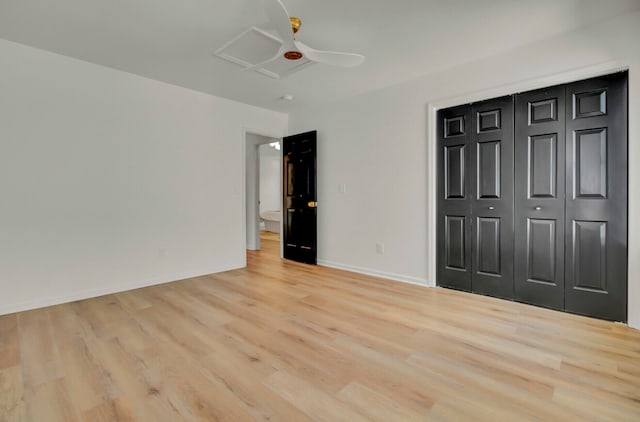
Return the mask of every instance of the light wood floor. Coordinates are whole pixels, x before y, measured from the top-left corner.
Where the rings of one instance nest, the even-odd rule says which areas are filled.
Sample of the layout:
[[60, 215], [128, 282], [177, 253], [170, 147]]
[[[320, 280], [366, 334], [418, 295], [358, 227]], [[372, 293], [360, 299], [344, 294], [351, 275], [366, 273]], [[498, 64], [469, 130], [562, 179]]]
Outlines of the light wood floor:
[[58, 421], [62, 420], [113, 421], [246, 420], [405, 421], [418, 420], [489, 421], [544, 420], [640, 421], [640, 332], [621, 325], [443, 289], [428, 289], [325, 268], [282, 262], [278, 257], [276, 241], [263, 240], [263, 251], [248, 254], [248, 268], [58, 306], [0, 317], [0, 420]]
[[[280, 234], [278, 233], [268, 231], [264, 230], [260, 230], [260, 235], [261, 241], [266, 240], [274, 241], [279, 242], [280, 240]], [[269, 245], [267, 245], [268, 250], [269, 249]]]

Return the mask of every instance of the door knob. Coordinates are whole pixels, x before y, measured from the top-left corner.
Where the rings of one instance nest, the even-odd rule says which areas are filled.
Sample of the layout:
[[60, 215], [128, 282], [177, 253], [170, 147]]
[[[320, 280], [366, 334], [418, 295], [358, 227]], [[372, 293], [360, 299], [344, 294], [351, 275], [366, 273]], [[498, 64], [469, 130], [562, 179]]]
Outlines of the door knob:
[[542, 207], [541, 206], [537, 206], [533, 208], [537, 211], [543, 210], [542, 209]]
[[489, 206], [488, 209], [491, 210], [495, 210], [495, 207], [493, 206]]
[[317, 202], [313, 201], [309, 201], [311, 202], [307, 202], [309, 203], [307, 204], [309, 208], [317, 208], [318, 205]]

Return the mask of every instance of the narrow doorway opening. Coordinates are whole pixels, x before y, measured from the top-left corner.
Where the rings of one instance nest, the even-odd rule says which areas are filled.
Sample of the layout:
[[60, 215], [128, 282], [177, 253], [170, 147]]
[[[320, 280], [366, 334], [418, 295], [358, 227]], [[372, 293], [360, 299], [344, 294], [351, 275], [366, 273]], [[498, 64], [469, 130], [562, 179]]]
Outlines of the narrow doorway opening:
[[246, 132], [246, 139], [246, 226], [246, 250], [263, 250], [268, 253], [281, 255], [281, 214], [282, 195], [281, 191], [282, 167], [281, 139]]

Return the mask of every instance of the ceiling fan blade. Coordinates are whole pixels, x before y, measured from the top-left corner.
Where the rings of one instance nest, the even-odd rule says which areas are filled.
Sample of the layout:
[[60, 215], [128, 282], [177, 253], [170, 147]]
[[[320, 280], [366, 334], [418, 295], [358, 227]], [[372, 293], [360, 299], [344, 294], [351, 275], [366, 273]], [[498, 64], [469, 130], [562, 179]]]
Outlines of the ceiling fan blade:
[[312, 61], [340, 67], [355, 67], [364, 62], [365, 56], [360, 54], [339, 52], [325, 51], [316, 50], [299, 41], [295, 40], [294, 43], [299, 50], [308, 59]]
[[288, 12], [283, 4], [280, 0], [264, 0], [264, 8], [268, 18], [279, 36], [281, 37], [284, 44], [287, 44], [293, 42], [294, 36]]

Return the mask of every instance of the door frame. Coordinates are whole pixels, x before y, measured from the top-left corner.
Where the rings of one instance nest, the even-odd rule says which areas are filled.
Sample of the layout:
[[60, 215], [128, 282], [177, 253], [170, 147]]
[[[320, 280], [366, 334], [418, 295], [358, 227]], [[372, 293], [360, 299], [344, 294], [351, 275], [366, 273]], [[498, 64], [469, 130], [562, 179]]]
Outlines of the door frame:
[[[242, 225], [243, 263], [244, 268], [247, 264], [246, 258], [247, 244], [247, 230], [248, 232], [247, 222], [247, 157], [249, 145], [248, 135], [255, 135], [271, 139], [255, 145], [256, 149], [261, 145], [271, 143], [274, 139], [282, 143], [283, 134], [272, 134], [266, 133], [262, 130], [254, 129], [246, 126], [242, 130], [242, 187], [241, 191], [242, 201]], [[283, 258], [283, 251], [282, 236], [280, 236], [280, 257]], [[282, 154], [280, 154], [280, 173], [279, 180], [282, 180]], [[257, 172], [259, 172], [259, 159], [255, 163]], [[282, 217], [280, 220], [280, 232], [282, 232]], [[280, 197], [280, 202], [282, 202], [282, 191]], [[259, 173], [258, 174], [258, 186], [259, 184]], [[259, 188], [256, 194], [259, 195]], [[259, 214], [259, 205], [257, 208]]]
[[[639, 101], [633, 99], [640, 85], [640, 62], [617, 60], [532, 79], [478, 91], [469, 92], [454, 96], [437, 99], [427, 103], [427, 155], [426, 159], [427, 169], [427, 281], [429, 286], [437, 287], [437, 167], [437, 111], [441, 109], [507, 95], [578, 81], [621, 71], [628, 71], [629, 103], [629, 115], [640, 106]], [[631, 257], [640, 255], [640, 236], [628, 236], [628, 264], [627, 268], [628, 284], [627, 306], [628, 312], [628, 325], [635, 328], [640, 328], [640, 278], [633, 276], [632, 266], [636, 264]], [[640, 170], [636, 171], [633, 166], [629, 165], [628, 184], [628, 216], [640, 213], [640, 199], [636, 194], [640, 189]], [[640, 162], [640, 146], [635, 145], [632, 139], [640, 139], [637, 123], [634, 127], [629, 119], [628, 126], [629, 147], [628, 152], [628, 163]], [[628, 233], [632, 233], [632, 222], [629, 217]]]

